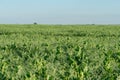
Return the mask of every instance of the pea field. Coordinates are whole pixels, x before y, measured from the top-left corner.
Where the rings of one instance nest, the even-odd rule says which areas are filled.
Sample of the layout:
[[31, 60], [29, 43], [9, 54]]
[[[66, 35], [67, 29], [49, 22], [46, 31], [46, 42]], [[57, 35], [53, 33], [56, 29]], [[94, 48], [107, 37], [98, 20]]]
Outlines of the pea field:
[[120, 25], [41, 25], [37, 24], [35, 25], [31, 24], [27, 25], [9, 24], [1, 24], [0, 27], [0, 80], [120, 80]]

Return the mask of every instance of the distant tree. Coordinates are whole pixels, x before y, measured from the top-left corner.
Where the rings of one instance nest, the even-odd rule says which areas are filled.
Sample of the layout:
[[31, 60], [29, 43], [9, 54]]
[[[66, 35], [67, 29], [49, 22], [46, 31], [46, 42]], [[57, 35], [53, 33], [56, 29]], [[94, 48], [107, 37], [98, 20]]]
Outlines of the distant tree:
[[37, 22], [32, 23], [35, 25], [37, 25]]
[[92, 24], [90, 25], [94, 25], [96, 24]]

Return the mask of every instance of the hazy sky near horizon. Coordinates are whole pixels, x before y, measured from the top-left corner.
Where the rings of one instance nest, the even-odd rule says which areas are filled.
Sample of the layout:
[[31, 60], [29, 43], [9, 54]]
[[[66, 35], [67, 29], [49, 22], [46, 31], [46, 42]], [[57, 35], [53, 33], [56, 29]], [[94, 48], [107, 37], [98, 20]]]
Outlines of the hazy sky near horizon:
[[120, 24], [120, 0], [0, 0], [0, 24], [29, 24], [35, 22], [42, 24]]

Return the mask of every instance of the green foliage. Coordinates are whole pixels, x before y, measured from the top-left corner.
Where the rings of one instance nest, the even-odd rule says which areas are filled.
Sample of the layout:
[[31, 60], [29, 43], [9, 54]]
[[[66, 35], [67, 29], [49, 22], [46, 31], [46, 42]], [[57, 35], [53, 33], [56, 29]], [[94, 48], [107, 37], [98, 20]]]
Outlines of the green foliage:
[[0, 80], [115, 80], [120, 79], [120, 30], [120, 26], [118, 25], [105, 25], [107, 26], [101, 25], [36, 25], [32, 24], [34, 25], [0, 25]]

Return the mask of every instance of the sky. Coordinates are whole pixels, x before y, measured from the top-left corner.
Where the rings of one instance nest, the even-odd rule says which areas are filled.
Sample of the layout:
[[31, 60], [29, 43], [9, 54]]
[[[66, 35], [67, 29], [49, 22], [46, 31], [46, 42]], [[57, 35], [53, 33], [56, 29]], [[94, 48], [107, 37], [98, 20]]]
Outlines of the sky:
[[0, 0], [0, 24], [31, 24], [35, 22], [39, 23], [40, 24], [120, 24], [120, 0]]

